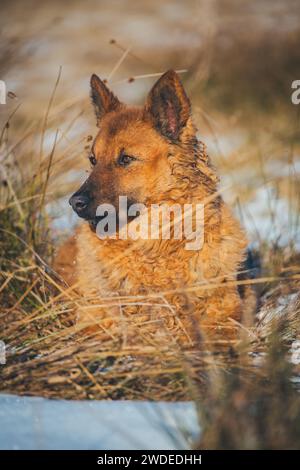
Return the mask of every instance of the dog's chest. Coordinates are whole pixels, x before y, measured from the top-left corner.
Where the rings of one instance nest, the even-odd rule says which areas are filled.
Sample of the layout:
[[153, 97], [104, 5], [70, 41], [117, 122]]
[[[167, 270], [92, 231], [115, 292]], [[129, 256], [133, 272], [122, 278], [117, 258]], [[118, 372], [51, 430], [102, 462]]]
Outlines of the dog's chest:
[[198, 259], [196, 254], [183, 250], [175, 250], [174, 246], [166, 244], [162, 246], [156, 243], [126, 243], [121, 240], [115, 243], [100, 241], [91, 232], [84, 229], [80, 233], [78, 239], [78, 262], [77, 267], [80, 284], [84, 286], [84, 290], [97, 295], [122, 294], [134, 294], [154, 292], [177, 288], [197, 281], [200, 275]]

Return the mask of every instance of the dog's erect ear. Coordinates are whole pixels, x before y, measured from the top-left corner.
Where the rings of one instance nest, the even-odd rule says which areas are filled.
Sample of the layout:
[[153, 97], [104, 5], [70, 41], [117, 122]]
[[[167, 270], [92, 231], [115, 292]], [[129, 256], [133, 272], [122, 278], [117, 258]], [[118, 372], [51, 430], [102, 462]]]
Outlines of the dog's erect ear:
[[148, 96], [145, 107], [146, 114], [150, 116], [155, 127], [165, 136], [172, 140], [179, 140], [181, 130], [186, 125], [191, 113], [191, 109], [190, 102], [186, 94], [182, 84], [176, 72], [172, 70], [169, 70], [155, 83]]
[[101, 79], [97, 75], [93, 74], [90, 81], [91, 85], [91, 96], [94, 106], [97, 119], [97, 125], [99, 126], [101, 120], [104, 115], [109, 112], [114, 111], [118, 109], [122, 106], [120, 102], [116, 96], [112, 93]]

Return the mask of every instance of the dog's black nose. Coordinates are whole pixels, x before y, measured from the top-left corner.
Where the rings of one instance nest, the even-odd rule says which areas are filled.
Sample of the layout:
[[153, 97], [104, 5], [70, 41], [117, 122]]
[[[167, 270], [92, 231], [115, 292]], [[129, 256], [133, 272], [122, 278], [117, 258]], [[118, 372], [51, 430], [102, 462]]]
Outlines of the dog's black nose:
[[88, 206], [89, 202], [89, 198], [87, 196], [83, 195], [73, 195], [69, 200], [69, 202], [73, 209], [78, 215], [82, 215]]

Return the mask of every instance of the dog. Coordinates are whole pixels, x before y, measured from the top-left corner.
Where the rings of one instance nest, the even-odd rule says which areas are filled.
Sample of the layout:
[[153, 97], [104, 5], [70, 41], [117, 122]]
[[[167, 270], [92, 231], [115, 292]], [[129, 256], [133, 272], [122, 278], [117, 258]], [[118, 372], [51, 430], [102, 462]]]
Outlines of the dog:
[[[196, 138], [197, 131], [193, 122], [190, 101], [176, 72], [170, 70], [161, 76], [150, 91], [143, 107], [126, 106], [110, 91], [105, 82], [95, 75], [91, 76], [91, 96], [97, 120], [98, 133], [92, 144], [90, 155], [91, 173], [82, 186], [74, 193], [69, 202], [78, 216], [86, 221], [60, 251], [55, 268], [70, 285], [76, 281], [79, 291], [91, 306], [79, 312], [79, 322], [93, 323], [108, 334], [115, 328], [124, 335], [124, 321], [134, 320], [134, 327], [127, 338], [133, 340], [139, 336], [141, 324], [147, 325], [147, 333], [143, 335], [150, 341], [164, 336], [183, 343], [194, 344], [199, 330], [206, 335], [217, 335], [230, 339], [235, 324], [240, 321], [245, 303], [239, 292], [237, 280], [245, 256], [247, 241], [244, 231], [223, 199], [218, 188], [219, 178], [207, 154], [205, 145]], [[99, 238], [96, 227], [103, 218], [97, 214], [97, 209], [102, 203], [118, 207], [119, 196], [125, 197], [129, 204], [141, 204], [147, 208], [153, 204], [180, 205], [201, 203], [204, 207], [203, 230], [203, 242], [200, 250], [186, 250], [185, 240], [171, 239], [123, 239], [117, 236]], [[121, 230], [120, 215], [116, 209], [116, 235]], [[111, 303], [103, 306], [100, 299], [111, 299]], [[127, 222], [128, 228], [136, 221], [133, 216]]]

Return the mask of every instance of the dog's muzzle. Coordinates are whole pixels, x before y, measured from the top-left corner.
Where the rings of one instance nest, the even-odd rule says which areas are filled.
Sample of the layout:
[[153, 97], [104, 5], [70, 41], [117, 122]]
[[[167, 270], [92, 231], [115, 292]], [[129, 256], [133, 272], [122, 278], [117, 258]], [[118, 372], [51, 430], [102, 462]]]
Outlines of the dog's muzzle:
[[69, 203], [74, 211], [76, 212], [78, 216], [88, 221], [91, 229], [95, 232], [98, 222], [105, 216], [96, 216], [96, 212], [94, 206], [93, 201], [88, 194], [84, 193], [74, 193], [72, 197], [69, 199]]
[[79, 217], [86, 218], [87, 214], [87, 211], [90, 200], [87, 196], [83, 194], [79, 195], [74, 194], [69, 200], [69, 203], [73, 209], [78, 215]]

